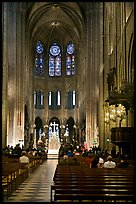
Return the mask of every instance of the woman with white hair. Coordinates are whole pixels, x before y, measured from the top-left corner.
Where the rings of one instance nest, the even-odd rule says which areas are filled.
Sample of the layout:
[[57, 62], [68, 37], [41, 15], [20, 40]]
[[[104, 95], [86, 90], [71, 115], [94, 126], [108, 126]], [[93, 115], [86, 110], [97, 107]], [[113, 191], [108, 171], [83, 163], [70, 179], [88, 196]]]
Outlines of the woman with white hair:
[[19, 159], [20, 163], [23, 163], [27, 164], [28, 167], [29, 162], [29, 158], [26, 153], [26, 151], [22, 151], [22, 155]]
[[113, 160], [112, 162], [112, 158], [113, 157], [109, 156], [108, 155], [107, 160], [108, 161], [104, 162], [104, 168], [115, 168], [116, 166], [116, 164]]
[[99, 161], [97, 165], [97, 168], [103, 168], [104, 166], [104, 162], [103, 157], [102, 159], [100, 156]]

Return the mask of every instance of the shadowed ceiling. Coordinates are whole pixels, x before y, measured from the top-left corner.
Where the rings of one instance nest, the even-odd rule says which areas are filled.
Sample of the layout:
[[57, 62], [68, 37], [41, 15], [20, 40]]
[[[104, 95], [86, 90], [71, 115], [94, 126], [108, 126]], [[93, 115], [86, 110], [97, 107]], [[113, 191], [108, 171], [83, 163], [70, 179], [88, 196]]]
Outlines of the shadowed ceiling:
[[84, 16], [85, 4], [82, 2], [77, 3], [75, 2], [31, 2], [27, 3], [27, 20], [26, 18], [27, 26], [27, 31], [29, 34], [29, 38], [34, 42], [35, 42], [40, 39], [41, 40], [45, 41], [46, 38], [49, 45], [54, 39], [65, 44], [69, 39], [75, 43], [78, 43], [82, 36], [82, 32], [84, 27], [84, 23], [85, 21]]

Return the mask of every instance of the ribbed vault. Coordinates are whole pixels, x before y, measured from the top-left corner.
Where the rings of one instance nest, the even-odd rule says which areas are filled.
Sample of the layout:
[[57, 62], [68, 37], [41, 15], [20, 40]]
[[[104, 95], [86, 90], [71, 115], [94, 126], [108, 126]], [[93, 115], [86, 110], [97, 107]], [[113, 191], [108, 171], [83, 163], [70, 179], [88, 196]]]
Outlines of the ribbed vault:
[[45, 41], [46, 38], [48, 42], [48, 44], [54, 40], [65, 43], [68, 39], [69, 40], [73, 41], [74, 43], [78, 43], [82, 36], [82, 34], [84, 26], [85, 19], [84, 18], [84, 4], [82, 3], [70, 2], [38, 2], [34, 3], [30, 2], [31, 3], [27, 3], [27, 17], [26, 22], [27, 26], [27, 30], [26, 30], [29, 35], [29, 38], [34, 42], [35, 42], [40, 39], [44, 41]]

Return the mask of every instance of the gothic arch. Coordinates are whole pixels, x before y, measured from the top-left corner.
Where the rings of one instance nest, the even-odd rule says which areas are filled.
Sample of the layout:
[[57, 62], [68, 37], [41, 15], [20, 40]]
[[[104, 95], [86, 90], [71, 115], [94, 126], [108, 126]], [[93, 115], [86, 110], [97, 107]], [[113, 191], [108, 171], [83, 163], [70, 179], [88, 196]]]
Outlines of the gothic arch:
[[74, 127], [73, 129], [74, 125], [75, 121], [74, 121], [73, 117], [69, 117], [69, 119], [67, 121], [68, 126], [69, 130], [69, 142], [72, 143], [73, 143], [74, 135]]
[[52, 122], [57, 122], [60, 126], [60, 120], [56, 117], [55, 116], [53, 117], [49, 120], [49, 124]]
[[[49, 121], [49, 127], [52, 127], [52, 132], [54, 132], [58, 131], [59, 137], [60, 139], [60, 120], [56, 117], [52, 117]], [[56, 129], [57, 127], [57, 131]], [[50, 134], [50, 130], [49, 133]], [[50, 135], [48, 136], [50, 137]]]
[[133, 33], [131, 36], [129, 49], [128, 58], [128, 81], [131, 83], [135, 82], [134, 81], [134, 48], [133, 37]]
[[41, 130], [42, 133], [43, 131], [43, 124], [42, 120], [38, 115], [35, 119], [35, 123], [36, 127], [35, 126], [36, 132], [36, 141], [38, 141], [39, 137], [39, 131]]

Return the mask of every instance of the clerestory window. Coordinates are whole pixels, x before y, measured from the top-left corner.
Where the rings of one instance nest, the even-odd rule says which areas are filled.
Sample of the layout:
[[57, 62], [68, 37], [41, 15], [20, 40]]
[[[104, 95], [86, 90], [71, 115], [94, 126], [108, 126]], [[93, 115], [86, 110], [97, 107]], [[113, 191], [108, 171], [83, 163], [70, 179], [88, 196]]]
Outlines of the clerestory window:
[[58, 47], [57, 43], [53, 43], [53, 45], [51, 45], [49, 52], [49, 76], [53, 77], [56, 76], [61, 76], [61, 50], [59, 46]]
[[67, 76], [71, 76], [75, 75], [75, 48], [73, 43], [69, 44], [68, 43], [66, 50], [66, 74]]
[[55, 91], [57, 92], [50, 91], [48, 94], [48, 105], [49, 109], [56, 110], [60, 109], [61, 107], [61, 95], [60, 91]]
[[66, 105], [66, 109], [74, 109], [76, 104], [76, 91], [74, 90], [69, 90], [67, 93], [66, 98], [67, 96]]
[[41, 75], [44, 73], [44, 55], [43, 46], [41, 42], [39, 41], [38, 40], [35, 50], [35, 74], [40, 76]]
[[43, 109], [44, 107], [44, 93], [40, 90], [36, 91], [35, 89], [34, 94], [34, 105], [35, 109]]

